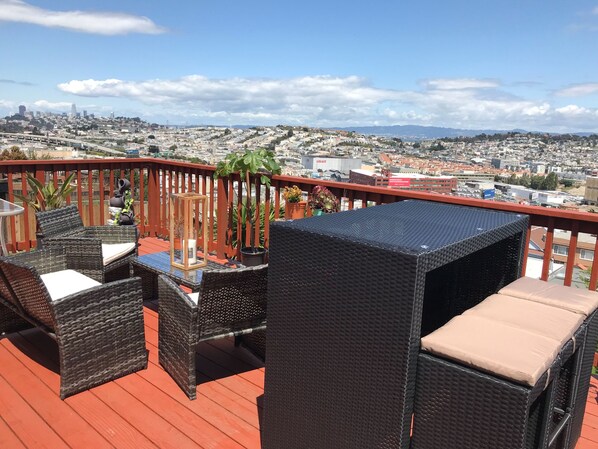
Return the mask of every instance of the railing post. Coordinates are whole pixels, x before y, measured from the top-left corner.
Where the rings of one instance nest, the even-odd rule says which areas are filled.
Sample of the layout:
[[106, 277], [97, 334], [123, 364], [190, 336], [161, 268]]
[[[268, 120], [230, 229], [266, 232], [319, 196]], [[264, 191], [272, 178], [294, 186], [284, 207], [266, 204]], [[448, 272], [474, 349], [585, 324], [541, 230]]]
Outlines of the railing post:
[[225, 258], [226, 240], [226, 233], [228, 226], [228, 194], [228, 179], [225, 181], [221, 176], [217, 180], [217, 209], [216, 213], [217, 219], [217, 236], [216, 249], [218, 258]]
[[160, 198], [160, 193], [158, 177], [159, 168], [156, 163], [148, 164], [148, 201], [147, 205], [148, 211], [148, 227], [150, 236], [156, 236], [159, 230], [160, 212], [161, 203]]

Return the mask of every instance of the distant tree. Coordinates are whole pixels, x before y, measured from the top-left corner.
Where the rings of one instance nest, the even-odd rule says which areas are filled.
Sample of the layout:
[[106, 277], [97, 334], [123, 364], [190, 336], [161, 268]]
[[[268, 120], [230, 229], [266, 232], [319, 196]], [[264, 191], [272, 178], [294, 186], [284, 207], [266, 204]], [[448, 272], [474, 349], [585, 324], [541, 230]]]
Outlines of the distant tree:
[[8, 149], [3, 150], [0, 154], [0, 160], [27, 160], [28, 158], [26, 154], [19, 147], [15, 145], [16, 146], [12, 146]]
[[176, 151], [177, 147], [177, 146], [178, 145], [174, 144], [169, 147], [169, 151], [173, 152]]
[[542, 190], [556, 190], [556, 189], [558, 185], [558, 178], [556, 174], [557, 173], [552, 172], [546, 176], [543, 182], [542, 186]]
[[531, 180], [529, 175], [526, 173], [524, 173], [520, 179], [519, 181], [520, 185], [525, 186], [523, 187], [529, 188], [531, 184]]
[[568, 188], [572, 187], [574, 183], [573, 180], [567, 179], [563, 179], [560, 183], [562, 184], [564, 188]]
[[431, 146], [429, 148], [430, 151], [444, 151], [446, 148], [441, 142], [437, 141]]
[[508, 179], [508, 184], [517, 185], [519, 184], [519, 180], [515, 174], [511, 174], [509, 178]]
[[544, 177], [539, 175], [536, 175], [531, 177], [530, 186], [531, 188], [536, 190], [540, 190], [543, 188], [544, 182]]

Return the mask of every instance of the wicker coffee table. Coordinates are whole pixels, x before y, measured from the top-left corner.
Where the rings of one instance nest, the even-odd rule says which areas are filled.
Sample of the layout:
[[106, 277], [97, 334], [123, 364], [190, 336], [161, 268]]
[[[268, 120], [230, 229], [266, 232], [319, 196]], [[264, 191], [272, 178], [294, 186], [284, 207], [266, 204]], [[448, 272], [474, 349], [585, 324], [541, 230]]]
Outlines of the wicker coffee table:
[[420, 337], [434, 330], [520, 276], [529, 217], [516, 214], [423, 201], [404, 201], [396, 203], [287, 222], [272, 223], [270, 230], [270, 268], [268, 282], [268, 335], [262, 444], [265, 449], [349, 448], [408, 448]]
[[131, 264], [133, 275], [141, 277], [143, 289], [143, 296], [144, 300], [155, 299], [158, 291], [157, 282], [158, 275], [162, 274], [167, 276], [180, 285], [186, 286], [195, 292], [199, 290], [203, 272], [212, 270], [233, 269], [242, 267], [242, 265], [233, 261], [223, 264], [209, 260], [208, 265], [198, 269], [185, 271], [170, 265], [170, 252], [158, 252], [137, 257], [131, 260]]

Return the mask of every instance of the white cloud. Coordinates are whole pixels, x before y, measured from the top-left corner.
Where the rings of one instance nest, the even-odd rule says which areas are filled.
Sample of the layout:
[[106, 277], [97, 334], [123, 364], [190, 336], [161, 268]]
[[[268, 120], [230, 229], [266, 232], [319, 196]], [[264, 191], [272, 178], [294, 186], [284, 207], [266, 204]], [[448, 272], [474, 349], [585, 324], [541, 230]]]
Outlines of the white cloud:
[[460, 78], [458, 79], [439, 79], [425, 80], [423, 84], [427, 89], [450, 90], [476, 89], [491, 88], [499, 87], [499, 82], [492, 80], [485, 80], [465, 78]]
[[598, 93], [598, 83], [584, 83], [582, 84], [575, 84], [568, 87], [560, 90], [555, 93], [559, 96], [570, 97], [575, 97], [591, 95], [597, 93]]
[[20, 0], [0, 0], [0, 21], [27, 23], [46, 27], [66, 29], [72, 31], [105, 35], [118, 35], [134, 33], [149, 34], [158, 34], [166, 32], [166, 29], [157, 25], [150, 19], [146, 17], [114, 12], [91, 12], [75, 10], [69, 11], [56, 11], [37, 7]]
[[52, 102], [45, 100], [37, 100], [32, 103], [28, 108], [29, 109], [44, 111], [70, 111], [72, 103], [68, 102]]
[[212, 79], [199, 75], [192, 75], [169, 80], [156, 79], [136, 82], [116, 79], [96, 80], [72, 80], [58, 85], [63, 92], [85, 97], [106, 97], [133, 101], [144, 106], [144, 116], [156, 115], [183, 118], [201, 123], [276, 124], [280, 123], [331, 126], [375, 124], [416, 124], [477, 129], [484, 128], [501, 129], [560, 130], [567, 127], [571, 130], [596, 129], [596, 110], [570, 105], [561, 108], [545, 100], [531, 100], [515, 96], [495, 80], [462, 78], [454, 79], [432, 79], [423, 81], [419, 90], [397, 90], [376, 88], [360, 77], [309, 76], [286, 79], [254, 79], [246, 78]]

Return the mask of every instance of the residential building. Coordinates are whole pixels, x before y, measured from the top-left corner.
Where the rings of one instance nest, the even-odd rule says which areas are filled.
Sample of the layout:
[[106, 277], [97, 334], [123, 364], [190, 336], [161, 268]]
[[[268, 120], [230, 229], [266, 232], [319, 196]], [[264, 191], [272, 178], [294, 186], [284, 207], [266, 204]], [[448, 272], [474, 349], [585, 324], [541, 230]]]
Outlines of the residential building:
[[586, 184], [584, 198], [585, 202], [589, 204], [596, 205], [598, 204], [598, 176], [587, 176], [586, 179]]
[[353, 158], [335, 157], [312, 155], [306, 155], [301, 157], [301, 162], [304, 167], [309, 170], [336, 170], [346, 173], [354, 169], [360, 169], [362, 164], [362, 158]]
[[[592, 267], [595, 255], [594, 253], [596, 242], [596, 235], [591, 235], [583, 233], [579, 233], [577, 241], [577, 246], [575, 252], [575, 259], [574, 264], [587, 269]], [[572, 232], [568, 231], [555, 230], [553, 237], [553, 260], [561, 262], [566, 262], [569, 255], [569, 246]]]
[[364, 170], [351, 170], [349, 180], [349, 182], [357, 184], [376, 186], [415, 191], [421, 191], [448, 194], [457, 188], [457, 178], [446, 176], [429, 176], [418, 174], [400, 173], [402, 174], [392, 174], [388, 176]]

